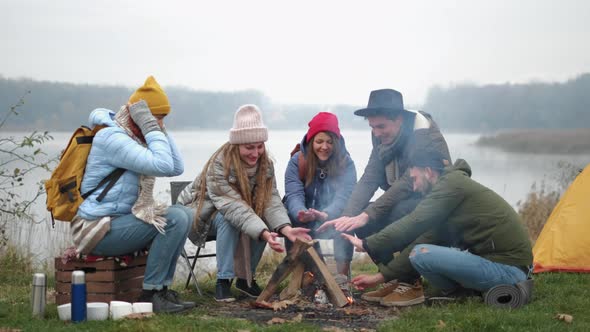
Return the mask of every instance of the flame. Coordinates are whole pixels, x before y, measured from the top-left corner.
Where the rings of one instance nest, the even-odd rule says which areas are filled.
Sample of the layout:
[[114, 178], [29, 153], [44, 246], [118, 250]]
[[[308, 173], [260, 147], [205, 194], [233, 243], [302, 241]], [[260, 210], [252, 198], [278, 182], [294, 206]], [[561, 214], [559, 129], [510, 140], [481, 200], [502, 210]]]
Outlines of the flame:
[[314, 280], [314, 276], [312, 272], [306, 271], [303, 276], [302, 281], [301, 287], [304, 288], [308, 287], [313, 281]]
[[354, 301], [352, 297], [351, 296], [347, 296], [348, 303], [351, 305], [355, 302]]

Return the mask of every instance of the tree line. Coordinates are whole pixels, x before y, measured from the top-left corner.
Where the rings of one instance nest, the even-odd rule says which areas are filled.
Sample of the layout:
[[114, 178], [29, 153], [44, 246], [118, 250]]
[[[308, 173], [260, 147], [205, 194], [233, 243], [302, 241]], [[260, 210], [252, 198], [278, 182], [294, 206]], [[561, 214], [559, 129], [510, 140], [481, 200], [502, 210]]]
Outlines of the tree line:
[[502, 84], [478, 86], [471, 84], [466, 84], [445, 88], [437, 86], [430, 88], [423, 108], [432, 113], [443, 130], [460, 131], [485, 132], [508, 129], [569, 129], [590, 128], [590, 74], [586, 73], [565, 82], [557, 83], [549, 83], [535, 82], [523, 84]]
[[[464, 84], [448, 87], [435, 86], [430, 88], [423, 107], [419, 108], [431, 114], [444, 131], [458, 131], [481, 132], [518, 128], [550, 128], [554, 129], [587, 128], [590, 123], [590, 74], [583, 74], [574, 79], [559, 83], [539, 83], [487, 85]], [[28, 79], [11, 79], [0, 76], [0, 110], [7, 110], [23, 96], [25, 101], [19, 112], [6, 126], [7, 130], [69, 131], [81, 124], [86, 124], [90, 110], [100, 107], [116, 110], [127, 101], [134, 89], [129, 87], [39, 81]], [[308, 120], [319, 111], [329, 111], [337, 114], [344, 128], [367, 128], [363, 119], [352, 115], [353, 111], [366, 105], [345, 105], [281, 104], [273, 103], [269, 97], [256, 90], [224, 92], [201, 91], [172, 86], [165, 88], [173, 110], [167, 122], [172, 129], [227, 129], [232, 124], [234, 111], [242, 104], [251, 103], [259, 105], [264, 112], [266, 125], [276, 129], [306, 128]]]

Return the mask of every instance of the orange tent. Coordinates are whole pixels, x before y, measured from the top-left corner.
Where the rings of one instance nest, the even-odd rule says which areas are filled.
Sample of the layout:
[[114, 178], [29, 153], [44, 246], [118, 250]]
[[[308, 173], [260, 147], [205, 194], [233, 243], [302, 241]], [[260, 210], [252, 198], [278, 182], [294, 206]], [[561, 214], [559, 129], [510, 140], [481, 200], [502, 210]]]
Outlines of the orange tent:
[[534, 262], [534, 273], [552, 271], [575, 272], [590, 272], [590, 164], [576, 178], [565, 193], [550, 215], [533, 248]]

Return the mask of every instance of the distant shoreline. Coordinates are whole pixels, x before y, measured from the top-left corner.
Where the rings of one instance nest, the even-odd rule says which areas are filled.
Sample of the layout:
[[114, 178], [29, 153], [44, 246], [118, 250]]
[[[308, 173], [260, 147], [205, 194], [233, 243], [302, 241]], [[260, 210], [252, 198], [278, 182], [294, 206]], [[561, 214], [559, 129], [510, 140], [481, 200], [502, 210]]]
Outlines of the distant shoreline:
[[520, 153], [566, 154], [590, 153], [590, 129], [574, 129], [570, 130], [554, 129], [520, 129], [501, 132], [491, 135], [483, 135], [474, 143], [479, 146], [497, 148], [507, 152]]
[[[475, 145], [481, 147], [498, 149], [504, 152], [515, 153], [538, 154], [561, 154], [565, 155], [580, 154], [586, 154], [590, 155], [590, 129], [514, 129], [491, 133], [464, 132], [460, 131], [454, 132], [447, 132], [447, 134], [462, 134], [473, 135], [471, 139], [475, 139]], [[174, 128], [170, 132], [179, 132], [194, 131], [195, 133], [216, 132], [225, 132], [225, 129], [202, 128], [189, 128]], [[11, 127], [11, 130], [2, 130], [0, 137], [5, 137], [15, 135], [21, 136], [30, 134], [32, 131], [17, 130]], [[347, 133], [360, 131], [366, 133], [367, 137], [370, 137], [370, 130], [366, 128], [346, 128]], [[291, 131], [300, 132], [302, 128], [272, 128], [272, 132]], [[49, 130], [49, 135], [58, 134], [64, 134], [67, 136], [71, 134], [73, 131], [55, 130]]]

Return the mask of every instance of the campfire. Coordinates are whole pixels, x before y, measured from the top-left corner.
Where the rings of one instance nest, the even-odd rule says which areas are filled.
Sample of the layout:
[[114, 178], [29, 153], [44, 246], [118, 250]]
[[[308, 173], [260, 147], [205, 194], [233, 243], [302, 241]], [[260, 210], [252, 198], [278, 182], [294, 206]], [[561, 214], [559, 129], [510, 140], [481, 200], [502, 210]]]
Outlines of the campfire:
[[[274, 310], [281, 310], [299, 301], [311, 302], [317, 305], [328, 305], [341, 308], [354, 302], [350, 292], [347, 276], [342, 275], [332, 276], [326, 265], [313, 246], [315, 241], [306, 242], [298, 240], [293, 246], [290, 252], [276, 268], [267, 285], [255, 302], [255, 306], [262, 308], [270, 308]], [[277, 300], [271, 302], [271, 297], [275, 294], [280, 283], [291, 274], [288, 286], [280, 293]]]
[[[287, 255], [274, 271], [265, 288], [254, 302], [245, 303], [239, 301], [225, 304], [216, 308], [220, 317], [231, 317], [242, 318], [271, 325], [303, 321], [319, 325], [326, 328], [361, 329], [375, 329], [383, 319], [398, 316], [398, 308], [394, 308], [376, 306], [365, 301], [353, 301], [350, 285], [345, 275], [332, 275], [327, 266], [314, 248], [315, 241], [307, 242], [297, 241]], [[289, 277], [286, 287], [278, 293], [280, 283]]]

